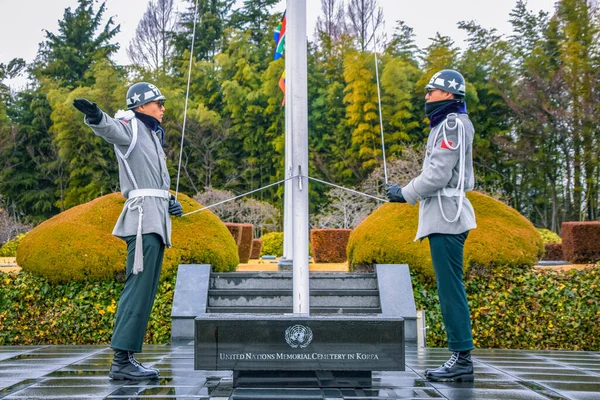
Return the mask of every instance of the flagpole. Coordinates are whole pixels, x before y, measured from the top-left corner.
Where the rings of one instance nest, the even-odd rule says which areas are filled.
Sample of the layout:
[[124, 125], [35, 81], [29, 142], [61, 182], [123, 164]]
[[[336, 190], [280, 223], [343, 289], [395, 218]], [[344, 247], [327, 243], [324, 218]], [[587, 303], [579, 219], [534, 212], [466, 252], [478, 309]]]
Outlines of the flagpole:
[[306, 4], [306, 0], [287, 0], [287, 31], [285, 57], [286, 61], [286, 110], [289, 110], [290, 121], [288, 125], [291, 130], [292, 175], [300, 175], [292, 181], [293, 255], [293, 308], [295, 314], [309, 314], [310, 308], [309, 285], [308, 248], [308, 234], [309, 230], [308, 217], [308, 122], [307, 67]]

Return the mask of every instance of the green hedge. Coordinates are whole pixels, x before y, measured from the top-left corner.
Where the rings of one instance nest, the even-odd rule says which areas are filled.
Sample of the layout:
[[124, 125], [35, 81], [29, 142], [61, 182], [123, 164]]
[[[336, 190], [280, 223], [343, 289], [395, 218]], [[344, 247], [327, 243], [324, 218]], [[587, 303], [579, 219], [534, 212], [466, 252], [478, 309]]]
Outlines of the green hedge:
[[557, 244], [562, 243], [562, 241], [561, 237], [557, 234], [548, 229], [540, 228], [538, 228], [538, 231], [542, 237], [544, 244]]
[[[466, 286], [472, 315], [475, 345], [480, 348], [557, 349], [600, 351], [600, 266], [583, 271], [553, 272], [533, 270], [528, 267], [507, 269], [500, 275], [478, 274], [473, 269], [466, 275]], [[59, 344], [109, 344], [113, 327], [116, 304], [122, 289], [122, 282], [72, 282], [61, 284], [52, 284], [38, 276], [23, 271], [18, 274], [0, 273], [0, 345]], [[417, 308], [427, 310], [428, 340], [429, 347], [447, 346], [435, 285], [431, 279], [416, 274], [412, 277]], [[160, 283], [146, 338], [146, 343], [167, 343], [170, 338], [170, 317], [175, 281], [171, 276]]]
[[261, 255], [273, 255], [279, 257], [283, 256], [283, 232], [272, 232], [266, 234], [262, 236], [262, 242]]
[[[114, 281], [92, 282], [71, 282], [59, 284], [53, 284], [43, 277], [24, 271], [17, 273], [0, 273], [0, 345], [61, 344], [108, 344], [111, 338], [117, 304], [124, 283]], [[174, 287], [174, 276], [160, 282], [157, 295], [145, 339], [147, 343], [167, 343], [170, 338], [170, 317]]]
[[19, 235], [18, 235], [13, 239], [7, 242], [1, 247], [0, 248], [0, 257], [16, 257], [17, 253], [17, 250], [21, 242], [25, 236], [25, 234], [21, 234]]
[[[465, 282], [472, 318], [472, 327], [475, 346], [481, 348], [542, 349], [554, 349], [600, 351], [600, 265], [584, 270], [557, 271], [532, 269], [528, 267], [516, 268], [505, 268], [498, 274], [485, 273], [479, 276], [475, 271], [467, 272]], [[431, 347], [443, 347], [447, 346], [435, 283], [414, 273], [412, 277], [417, 308], [426, 310], [427, 334], [427, 345]]]

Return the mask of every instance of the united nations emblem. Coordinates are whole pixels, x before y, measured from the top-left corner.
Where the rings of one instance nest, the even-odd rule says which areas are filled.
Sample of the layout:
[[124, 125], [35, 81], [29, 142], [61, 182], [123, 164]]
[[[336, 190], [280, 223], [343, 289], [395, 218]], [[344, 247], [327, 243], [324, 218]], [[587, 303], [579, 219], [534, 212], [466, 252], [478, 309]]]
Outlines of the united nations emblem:
[[287, 328], [285, 332], [285, 339], [288, 345], [294, 348], [306, 348], [311, 342], [313, 338], [313, 334], [311, 329], [309, 327], [301, 325], [295, 325]]

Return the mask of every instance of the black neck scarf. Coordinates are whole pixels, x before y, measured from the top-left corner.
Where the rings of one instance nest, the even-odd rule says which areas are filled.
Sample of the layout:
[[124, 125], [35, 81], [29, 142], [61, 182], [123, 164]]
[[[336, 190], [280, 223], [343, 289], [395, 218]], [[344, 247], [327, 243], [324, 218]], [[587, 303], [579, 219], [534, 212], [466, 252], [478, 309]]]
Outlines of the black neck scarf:
[[145, 126], [154, 132], [160, 131], [161, 135], [161, 144], [164, 148], [164, 140], [165, 134], [164, 130], [160, 125], [159, 121], [155, 118], [149, 115], [141, 113], [134, 111], [136, 118], [143, 122]]
[[425, 111], [427, 116], [430, 120], [430, 127], [432, 128], [436, 126], [446, 118], [448, 114], [454, 113], [459, 114], [467, 114], [467, 110], [466, 103], [462, 100], [452, 99], [450, 100], [445, 100], [425, 103]]

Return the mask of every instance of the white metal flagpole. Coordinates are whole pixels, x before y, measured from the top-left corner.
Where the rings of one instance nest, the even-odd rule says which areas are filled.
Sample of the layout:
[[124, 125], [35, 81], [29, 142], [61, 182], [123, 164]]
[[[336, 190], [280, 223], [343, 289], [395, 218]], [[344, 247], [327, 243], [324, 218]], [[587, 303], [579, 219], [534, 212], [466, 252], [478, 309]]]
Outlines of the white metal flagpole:
[[[286, 268], [292, 266], [293, 254], [293, 212], [292, 208], [293, 204], [292, 195], [292, 190], [293, 180], [287, 180], [284, 185], [284, 212], [283, 219], [284, 241], [283, 256], [279, 263], [281, 267]], [[292, 112], [291, 106], [286, 101], [285, 108], [285, 158], [284, 162], [286, 178], [293, 176], [294, 172], [292, 166], [293, 159], [292, 150], [293, 143], [292, 140], [292, 130], [291, 126]], [[290, 61], [289, 57], [285, 56], [285, 66], [286, 72], [290, 70]], [[287, 100], [288, 88], [284, 94]], [[286, 82], [290, 81], [286, 76]]]
[[297, 179], [292, 180], [293, 240], [293, 306], [295, 314], [308, 314], [310, 309], [309, 288], [308, 243], [308, 127], [307, 63], [306, 0], [287, 0], [287, 30], [285, 55], [286, 61], [286, 83], [286, 108], [291, 109], [291, 119], [290, 124], [292, 135], [292, 175], [298, 175]]

